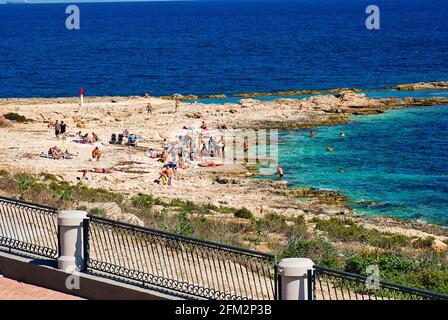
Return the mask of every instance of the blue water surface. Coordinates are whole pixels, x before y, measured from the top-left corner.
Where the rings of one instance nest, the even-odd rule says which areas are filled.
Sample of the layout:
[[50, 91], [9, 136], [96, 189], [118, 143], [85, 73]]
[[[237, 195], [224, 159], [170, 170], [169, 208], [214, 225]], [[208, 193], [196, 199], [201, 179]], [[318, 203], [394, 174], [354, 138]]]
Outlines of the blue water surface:
[[[349, 87], [369, 89], [367, 95], [377, 98], [389, 96], [447, 96], [447, 91], [382, 91], [382, 87], [411, 82], [448, 80], [448, 0], [375, 0], [381, 11], [381, 30], [367, 30], [365, 26], [365, 8], [373, 2], [365, 0], [312, 0], [281, 1], [217, 1], [78, 4], [81, 11], [81, 29], [68, 31], [65, 27], [65, 5], [0, 5], [0, 97], [75, 96], [83, 86], [87, 95], [125, 95], [142, 94], [147, 91], [154, 95], [181, 93], [207, 94], [222, 93], [229, 95], [245, 92], [273, 92], [291, 90]], [[318, 128], [316, 138], [310, 139], [302, 130], [281, 133], [280, 160], [286, 171], [285, 179], [296, 186], [308, 186], [340, 190], [352, 197], [351, 205], [361, 214], [377, 214], [432, 221], [446, 225], [448, 220], [447, 141], [448, 107], [440, 107], [397, 110], [374, 116], [356, 117], [353, 123], [344, 126]], [[240, 99], [229, 98], [210, 102], [236, 102]], [[333, 154], [324, 151], [329, 144], [335, 147]], [[346, 131], [345, 139], [338, 136], [340, 131]], [[261, 98], [269, 101], [277, 97]]]
[[154, 95], [178, 93], [208, 94], [212, 93], [271, 92], [300, 89], [322, 89], [340, 87], [354, 87], [376, 89], [385, 86], [418, 81], [448, 80], [447, 54], [448, 50], [448, 0], [377, 0], [373, 3], [380, 8], [381, 30], [367, 30], [365, 26], [366, 8], [372, 2], [365, 0], [320, 0], [272, 1], [217, 1], [78, 4], [81, 11], [81, 30], [66, 30], [66, 4], [18, 5], [0, 5], [0, 97], [59, 96], [73, 96], [78, 94], [79, 87], [86, 87], [86, 95], [117, 95], [142, 94], [147, 91]]
[[[281, 133], [279, 139], [279, 159], [286, 172], [284, 179], [293, 186], [340, 190], [351, 198], [350, 205], [354, 207], [358, 214], [393, 216], [408, 219], [418, 219], [448, 225], [448, 120], [448, 106], [438, 106], [391, 110], [381, 115], [355, 116], [352, 123], [330, 127], [320, 127], [315, 129], [316, 137], [308, 138], [308, 131], [286, 131]], [[334, 146], [334, 152], [327, 152], [327, 146]], [[345, 133], [345, 137], [340, 136], [341, 131]], [[339, 172], [342, 167], [345, 172]]]

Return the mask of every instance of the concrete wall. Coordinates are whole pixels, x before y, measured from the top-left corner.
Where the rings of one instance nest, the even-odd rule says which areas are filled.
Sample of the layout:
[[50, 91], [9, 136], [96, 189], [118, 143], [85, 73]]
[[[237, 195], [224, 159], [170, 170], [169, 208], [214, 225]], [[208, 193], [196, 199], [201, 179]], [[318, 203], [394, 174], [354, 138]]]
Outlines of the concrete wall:
[[68, 282], [74, 285], [79, 279], [79, 289], [68, 289], [66, 284], [68, 276], [72, 275], [61, 270], [57, 269], [57, 261], [53, 260], [38, 260], [0, 251], [0, 274], [7, 278], [61, 292], [87, 299], [102, 300], [171, 300], [177, 298], [174, 296], [141, 288], [131, 285], [85, 273], [75, 273], [80, 277], [74, 280]]

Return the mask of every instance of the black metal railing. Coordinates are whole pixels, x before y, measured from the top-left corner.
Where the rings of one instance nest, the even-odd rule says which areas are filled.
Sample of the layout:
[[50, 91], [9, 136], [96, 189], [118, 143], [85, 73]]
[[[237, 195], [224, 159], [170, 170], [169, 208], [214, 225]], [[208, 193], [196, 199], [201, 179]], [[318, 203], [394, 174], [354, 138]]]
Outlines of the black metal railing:
[[0, 197], [0, 245], [9, 249], [15, 250], [43, 257], [52, 258], [57, 258], [58, 254], [58, 242], [57, 212], [56, 208], [4, 197]]
[[133, 280], [143, 284], [155, 286], [207, 299], [241, 299], [272, 300], [277, 298], [276, 271], [276, 264], [274, 256], [252, 251], [145, 228], [89, 215], [90, 220], [86, 220], [84, 224], [85, 246], [85, 269]]
[[318, 300], [448, 300], [448, 296], [414, 288], [399, 285], [356, 274], [349, 273], [324, 267], [314, 266], [314, 270], [309, 270], [308, 275], [308, 289], [312, 294], [308, 295], [309, 299]]
[[[83, 224], [84, 262], [84, 271], [94, 271], [99, 274], [158, 288], [199, 298], [227, 300], [236, 299], [277, 300], [279, 289], [275, 257], [271, 255], [146, 228], [89, 215]], [[48, 258], [58, 258], [59, 244], [56, 208], [0, 196], [0, 247]], [[313, 270], [308, 270], [308, 300], [448, 300], [448, 296], [415, 288], [407, 287], [373, 278], [314, 265]]]

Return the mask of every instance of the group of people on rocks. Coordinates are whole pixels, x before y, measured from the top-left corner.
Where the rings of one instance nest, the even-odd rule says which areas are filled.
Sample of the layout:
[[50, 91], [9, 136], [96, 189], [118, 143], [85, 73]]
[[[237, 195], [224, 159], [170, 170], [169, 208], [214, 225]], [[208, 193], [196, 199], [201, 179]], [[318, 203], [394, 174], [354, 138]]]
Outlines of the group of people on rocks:
[[[177, 143], [168, 143], [167, 138], [163, 141], [160, 152], [154, 149], [148, 149], [151, 158], [158, 158], [158, 161], [162, 162], [162, 167], [158, 178], [153, 182], [170, 186], [177, 177], [177, 173], [179, 169], [187, 169], [192, 161], [199, 161], [203, 162], [205, 157], [224, 161], [226, 142], [225, 137], [217, 135], [213, 136], [206, 123], [203, 120], [199, 128], [199, 135], [194, 138], [189, 134], [182, 135], [178, 136], [179, 140]], [[92, 144], [100, 140], [96, 132], [84, 133], [80, 131], [75, 134], [76, 142]], [[67, 124], [63, 121], [54, 123], [54, 131], [57, 138], [65, 139], [67, 130]], [[80, 170], [85, 178], [88, 172], [99, 173], [108, 173], [112, 171], [102, 168]], [[91, 153], [91, 160], [100, 161], [102, 154], [98, 146], [95, 146]], [[48, 152], [58, 158], [69, 151], [63, 152], [59, 147], [52, 147]], [[138, 139], [126, 129], [119, 136], [127, 137], [129, 143]], [[243, 149], [245, 154], [249, 151], [249, 139], [245, 137], [243, 143]], [[146, 105], [146, 112], [152, 115], [154, 110], [153, 105], [149, 101]], [[174, 101], [174, 113], [179, 112], [180, 102], [177, 97]], [[276, 174], [283, 178], [284, 173], [282, 167], [278, 167]], [[222, 125], [218, 129], [228, 129], [227, 125]], [[151, 98], [147, 92], [144, 97]], [[314, 137], [314, 133], [310, 132], [310, 137]]]
[[[146, 110], [147, 114], [153, 115], [154, 108], [151, 102], [148, 102], [146, 106]], [[179, 99], [177, 97], [174, 101], [174, 104], [175, 108], [174, 113], [176, 113], [180, 110], [179, 109], [181, 103]], [[146, 93], [145, 96], [145, 98], [150, 98], [149, 93]]]
[[52, 146], [54, 147], [50, 147], [48, 151], [48, 155], [52, 157], [54, 159], [58, 159], [71, 157], [76, 156], [72, 154], [67, 150], [63, 151], [62, 149], [56, 146]]
[[94, 132], [90, 133], [86, 133], [84, 134], [80, 131], [75, 134], [75, 141], [88, 144], [92, 144], [98, 142], [100, 140], [98, 135]]
[[61, 139], [65, 140], [66, 136], [67, 124], [63, 121], [59, 122], [59, 120], [56, 120], [54, 124], [53, 123], [55, 135], [58, 140]]

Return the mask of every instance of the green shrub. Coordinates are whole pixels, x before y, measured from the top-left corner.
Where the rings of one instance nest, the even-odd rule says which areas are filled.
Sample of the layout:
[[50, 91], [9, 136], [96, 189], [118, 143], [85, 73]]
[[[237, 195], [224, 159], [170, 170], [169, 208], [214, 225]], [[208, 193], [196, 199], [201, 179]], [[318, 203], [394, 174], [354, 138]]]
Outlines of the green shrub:
[[59, 194], [59, 200], [64, 201], [70, 201], [74, 199], [72, 192], [69, 190], [65, 190]]
[[342, 265], [342, 260], [338, 257], [337, 250], [330, 243], [320, 238], [308, 240], [304, 240], [299, 238], [292, 238], [288, 243], [281, 255], [282, 258], [287, 258], [291, 257], [300, 258], [309, 258], [315, 262], [318, 265], [334, 268], [340, 268]]
[[172, 199], [169, 204], [166, 205], [169, 205], [167, 206], [180, 208], [180, 211], [183, 212], [190, 214], [192, 213], [203, 214], [209, 214], [210, 212], [210, 204], [204, 205], [197, 205], [190, 201], [186, 201], [176, 198], [177, 199]]
[[265, 233], [265, 227], [264, 222], [262, 219], [256, 218], [252, 218], [252, 224], [257, 235], [264, 235]]
[[371, 245], [379, 248], [390, 249], [403, 247], [411, 244], [410, 238], [402, 235], [397, 234], [383, 233], [375, 229], [368, 229], [360, 225], [356, 224], [353, 220], [349, 219], [331, 218], [327, 220], [316, 220], [316, 229], [327, 232], [328, 236], [332, 239], [345, 242], [358, 242]]
[[17, 177], [17, 183], [19, 192], [23, 193], [24, 192], [27, 190], [32, 188], [35, 187], [36, 183], [37, 183], [35, 178], [32, 175], [28, 174], [18, 174]]
[[351, 256], [346, 262], [344, 270], [345, 271], [352, 273], [366, 275], [366, 270], [368, 266], [373, 265], [378, 265], [378, 260], [371, 256], [364, 256], [356, 254], [352, 256]]
[[181, 212], [178, 217], [177, 219], [176, 226], [176, 233], [186, 236], [192, 236], [194, 232], [194, 229], [192, 221], [188, 218], [188, 216], [186, 212]]
[[89, 212], [90, 214], [98, 216], [105, 217], [106, 215], [106, 213], [105, 209], [101, 208], [92, 208]]
[[274, 212], [273, 212], [265, 215], [264, 218], [265, 222], [275, 229], [283, 229], [287, 227], [286, 221], [285, 217], [282, 216]]
[[156, 198], [151, 195], [138, 194], [138, 195], [132, 198], [132, 205], [137, 208], [147, 210], [151, 209], [155, 204], [156, 200]]
[[257, 245], [261, 244], [262, 240], [260, 237], [256, 236], [247, 236], [242, 239], [244, 240], [252, 243], [256, 245]]
[[24, 116], [17, 113], [13, 113], [9, 112], [11, 113], [4, 114], [4, 116], [7, 120], [19, 122], [23, 123], [28, 122], [32, 122], [32, 120], [30, 119], [28, 119]]
[[295, 237], [306, 238], [310, 237], [306, 223], [305, 218], [302, 216], [295, 216], [297, 217], [290, 218], [290, 221], [294, 223], [293, 225], [289, 227], [287, 231], [287, 235], [292, 238]]
[[429, 248], [432, 246], [432, 243], [435, 238], [430, 236], [431, 237], [421, 238], [417, 238], [412, 244], [413, 247], [418, 249], [422, 249]]
[[417, 269], [417, 265], [415, 261], [407, 257], [389, 252], [378, 254], [373, 253], [361, 255], [354, 255], [346, 261], [345, 271], [359, 274], [366, 275], [366, 268], [371, 265], [377, 265], [379, 268], [381, 276], [390, 280], [395, 279], [399, 276], [415, 271]]
[[423, 270], [419, 271], [409, 274], [409, 280], [406, 281], [412, 286], [423, 289], [444, 294], [448, 294], [448, 272], [440, 270], [428, 269]]
[[111, 192], [105, 189], [101, 188], [90, 188], [84, 185], [78, 184], [79, 185], [73, 186], [73, 190], [75, 198], [82, 201], [95, 202], [115, 202], [118, 204], [122, 204], [124, 197], [124, 195], [117, 193]]
[[247, 219], [252, 219], [253, 217], [253, 215], [251, 211], [246, 208], [242, 207], [244, 208], [238, 209], [234, 212], [234, 216], [238, 218]]
[[46, 172], [42, 173], [41, 172], [41, 176], [45, 179], [43, 180], [52, 181], [57, 181], [57, 177], [53, 174], [49, 173], [44, 173]]

